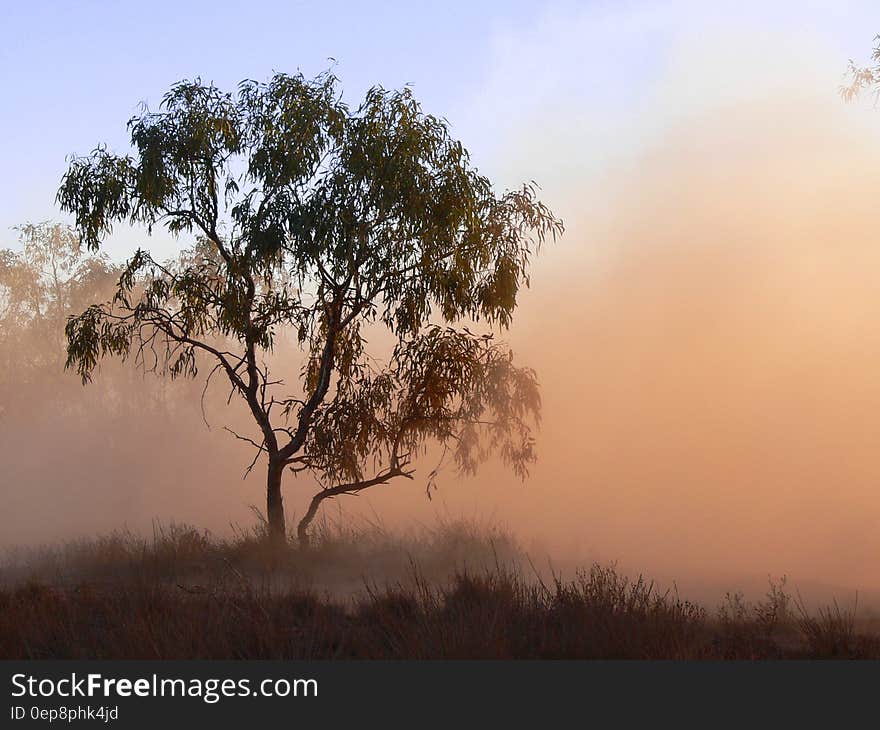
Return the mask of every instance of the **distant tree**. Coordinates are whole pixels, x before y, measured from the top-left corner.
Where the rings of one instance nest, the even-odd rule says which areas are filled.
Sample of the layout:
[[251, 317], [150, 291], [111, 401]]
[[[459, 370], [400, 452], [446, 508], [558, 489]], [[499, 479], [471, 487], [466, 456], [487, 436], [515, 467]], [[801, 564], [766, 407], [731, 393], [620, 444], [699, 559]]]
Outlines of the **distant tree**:
[[[84, 243], [96, 250], [115, 222], [165, 226], [173, 233], [194, 233], [200, 240], [190, 256], [170, 265], [158, 262], [142, 249], [127, 263], [113, 301], [91, 306], [67, 324], [67, 363], [87, 382], [102, 355], [133, 356], [139, 365], [174, 376], [196, 376], [203, 362], [227, 379], [231, 395], [243, 399], [257, 427], [256, 435], [234, 434], [251, 443], [266, 460], [268, 529], [274, 540], [286, 539], [281, 485], [284, 471], [312, 475], [321, 486], [298, 526], [298, 540], [307, 545], [309, 525], [323, 500], [412, 476], [414, 459], [433, 442], [452, 454], [459, 468], [469, 473], [496, 450], [521, 478], [535, 457], [532, 431], [541, 407], [535, 372], [514, 365], [512, 353], [487, 334], [474, 334], [464, 324], [509, 325], [521, 287], [528, 284], [529, 259], [541, 242], [562, 232], [562, 223], [537, 199], [534, 185], [496, 195], [441, 119], [424, 113], [408, 88], [396, 92], [374, 86], [354, 110], [342, 102], [335, 76], [325, 72], [316, 78], [279, 74], [266, 83], [244, 81], [234, 96], [197, 80], [174, 84], [156, 113], [145, 110], [129, 122], [133, 154], [121, 157], [100, 147], [87, 157], [72, 159], [57, 196], [62, 209], [73, 214]], [[270, 374], [270, 353], [289, 344], [302, 356], [298, 377]], [[393, 352], [384, 362], [367, 352], [367, 335], [392, 334]]]
[[[64, 329], [68, 316], [110, 291], [119, 272], [104, 255], [89, 254], [81, 247], [79, 238], [71, 227], [56, 223], [27, 223], [18, 228], [19, 248], [0, 250], [0, 414], [16, 400], [26, 396], [31, 384], [52, 382], [62, 371], [66, 341]], [[43, 394], [42, 402], [51, 401], [51, 394]]]

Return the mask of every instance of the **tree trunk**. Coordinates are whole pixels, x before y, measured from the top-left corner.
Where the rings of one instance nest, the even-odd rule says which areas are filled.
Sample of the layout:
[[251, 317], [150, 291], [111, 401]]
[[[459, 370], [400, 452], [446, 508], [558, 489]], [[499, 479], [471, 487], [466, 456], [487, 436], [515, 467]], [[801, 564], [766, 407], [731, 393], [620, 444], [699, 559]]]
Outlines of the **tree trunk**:
[[308, 548], [310, 543], [309, 533], [308, 528], [316, 515], [319, 507], [326, 495], [323, 493], [318, 493], [312, 499], [308, 509], [298, 524], [297, 532], [298, 544], [303, 548]]
[[283, 463], [277, 463], [270, 459], [268, 468], [267, 487], [267, 516], [269, 536], [271, 542], [277, 545], [284, 545], [286, 541], [286, 527], [281, 489], [283, 472], [284, 467]]

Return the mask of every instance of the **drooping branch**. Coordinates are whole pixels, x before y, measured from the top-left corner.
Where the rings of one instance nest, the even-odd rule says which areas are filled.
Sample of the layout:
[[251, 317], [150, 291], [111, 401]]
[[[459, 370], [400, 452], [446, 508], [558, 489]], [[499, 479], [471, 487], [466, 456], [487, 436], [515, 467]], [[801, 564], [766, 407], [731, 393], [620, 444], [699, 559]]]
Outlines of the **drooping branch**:
[[357, 494], [371, 487], [388, 483], [396, 478], [401, 477], [409, 479], [413, 478], [414, 470], [407, 470], [397, 465], [369, 479], [334, 486], [323, 489], [313, 496], [305, 513], [299, 522], [297, 531], [300, 544], [304, 546], [309, 544], [308, 529], [324, 500], [347, 494]]

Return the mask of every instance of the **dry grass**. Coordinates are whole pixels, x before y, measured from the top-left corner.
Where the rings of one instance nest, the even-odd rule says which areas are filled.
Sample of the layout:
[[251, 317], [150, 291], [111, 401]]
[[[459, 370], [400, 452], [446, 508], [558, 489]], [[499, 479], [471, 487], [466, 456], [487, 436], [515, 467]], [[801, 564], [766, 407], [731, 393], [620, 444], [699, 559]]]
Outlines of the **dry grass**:
[[792, 601], [783, 583], [771, 584], [765, 599], [752, 605], [734, 593], [713, 613], [639, 578], [630, 581], [611, 567], [596, 565], [570, 580], [543, 580], [525, 567], [523, 553], [508, 535], [465, 523], [451, 522], [432, 530], [397, 538], [378, 528], [347, 530], [324, 523], [311, 550], [272, 553], [258, 532], [223, 541], [189, 527], [158, 528], [148, 541], [128, 532], [10, 556], [3, 570], [4, 587], [0, 592], [0, 656], [7, 658], [120, 658], [363, 659], [652, 658], [677, 659], [880, 658], [880, 637], [857, 633], [854, 612], [836, 605], [810, 614], [801, 601]]
[[516, 541], [507, 533], [495, 527], [463, 521], [447, 521], [409, 533], [395, 534], [376, 523], [348, 523], [325, 519], [316, 523], [308, 552], [293, 546], [281, 553], [272, 549], [263, 529], [234, 529], [232, 538], [222, 538], [188, 525], [154, 525], [152, 537], [145, 537], [123, 530], [92, 538], [41, 547], [9, 551], [0, 566], [0, 585], [10, 586], [30, 582], [62, 587], [132, 582], [221, 587], [242, 584], [277, 590], [318, 587], [340, 598], [362, 588], [366, 577], [381, 576], [384, 582], [406, 582], [413, 578], [413, 565], [417, 565], [420, 576], [431, 581], [441, 580], [460, 570], [480, 570], [498, 565], [516, 567], [526, 558]]

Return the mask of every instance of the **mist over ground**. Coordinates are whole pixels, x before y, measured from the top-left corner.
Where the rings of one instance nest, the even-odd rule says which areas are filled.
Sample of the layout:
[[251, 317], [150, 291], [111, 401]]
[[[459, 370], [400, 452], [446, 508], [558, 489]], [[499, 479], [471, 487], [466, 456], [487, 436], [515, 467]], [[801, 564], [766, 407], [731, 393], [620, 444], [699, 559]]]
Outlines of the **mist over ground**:
[[[492, 163], [504, 178], [535, 177], [568, 223], [566, 235], [539, 257], [509, 338], [520, 361], [537, 369], [545, 398], [538, 461], [525, 484], [493, 463], [468, 480], [445, 470], [431, 501], [425, 495], [426, 464], [420, 480], [377, 487], [364, 496], [339, 502], [351, 519], [379, 519], [398, 529], [452, 515], [499, 523], [511, 529], [539, 561], [549, 555], [560, 565], [601, 560], [677, 582], [684, 592], [711, 584], [727, 588], [786, 573], [796, 583], [880, 592], [880, 467], [876, 447], [880, 424], [880, 261], [875, 190], [880, 151], [876, 111], [842, 104], [834, 86], [846, 63], [808, 42], [783, 44], [783, 72], [750, 58], [749, 43], [771, 48], [775, 39], [725, 35], [682, 46], [644, 96], [609, 108], [547, 109], [545, 117], [524, 115], [523, 130], [508, 130]], [[81, 407], [74, 414], [40, 406], [58, 387], [79, 388], [74, 375], [55, 376], [33, 389], [28, 408], [4, 413], [0, 431], [3, 482], [0, 530], [3, 545], [36, 544], [127, 526], [148, 532], [154, 520], [188, 522], [219, 532], [254, 521], [249, 506], [263, 502], [261, 473], [241, 479], [251, 451], [224, 431], [223, 396], [213, 395], [205, 428], [197, 388], [186, 384], [160, 386], [182, 394], [172, 410], [123, 407], [119, 420], [106, 419], [106, 391], [100, 374], [76, 398]], [[314, 486], [288, 478], [284, 489], [289, 521], [302, 512]], [[127, 385], [133, 403], [160, 387], [150, 375]], [[618, 122], [619, 137], [597, 158], [594, 148]]]

